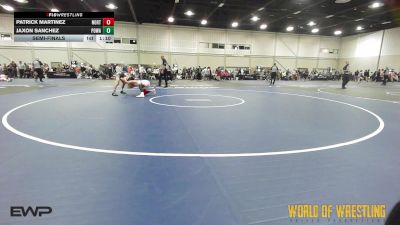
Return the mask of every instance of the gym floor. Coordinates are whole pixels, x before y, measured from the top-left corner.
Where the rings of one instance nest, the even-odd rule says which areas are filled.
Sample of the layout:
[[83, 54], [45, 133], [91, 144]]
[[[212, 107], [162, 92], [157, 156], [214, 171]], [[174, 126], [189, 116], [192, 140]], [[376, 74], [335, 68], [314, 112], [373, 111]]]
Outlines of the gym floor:
[[[349, 84], [346, 90], [340, 89], [340, 81], [279, 81], [271, 88], [264, 81], [174, 81], [169, 88], [158, 88], [156, 97], [150, 94], [143, 99], [136, 98], [138, 89], [127, 90], [127, 95], [111, 96], [112, 82], [92, 80], [47, 80], [43, 85], [29, 80], [16, 80], [9, 83], [0, 83], [0, 110], [3, 125], [0, 130], [0, 216], [2, 225], [54, 224], [61, 225], [108, 225], [112, 224], [125, 225], [195, 225], [290, 224], [288, 204], [386, 204], [389, 210], [400, 198], [399, 162], [400, 83], [389, 83], [386, 87], [376, 83]], [[53, 213], [45, 217], [30, 218], [10, 217], [10, 205], [52, 206]], [[383, 224], [384, 221], [362, 221], [362, 224]], [[336, 224], [322, 219], [312, 224]]]

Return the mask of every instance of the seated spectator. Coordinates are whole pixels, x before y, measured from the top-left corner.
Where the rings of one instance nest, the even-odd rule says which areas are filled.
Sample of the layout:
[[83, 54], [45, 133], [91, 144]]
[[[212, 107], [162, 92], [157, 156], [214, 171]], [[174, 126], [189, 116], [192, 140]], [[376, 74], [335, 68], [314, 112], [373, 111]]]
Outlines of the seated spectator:
[[392, 82], [399, 81], [398, 76], [392, 69], [389, 73], [389, 80]]

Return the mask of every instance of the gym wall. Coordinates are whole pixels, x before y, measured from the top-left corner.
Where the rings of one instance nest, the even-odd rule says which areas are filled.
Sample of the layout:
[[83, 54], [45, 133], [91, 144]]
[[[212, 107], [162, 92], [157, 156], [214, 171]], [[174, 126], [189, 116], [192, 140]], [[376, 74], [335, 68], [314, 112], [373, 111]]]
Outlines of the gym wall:
[[362, 70], [369, 69], [374, 72], [378, 68], [383, 68], [387, 67], [392, 68], [398, 71], [400, 70], [400, 47], [399, 42], [400, 32], [400, 28], [394, 28], [392, 29], [379, 31], [377, 32], [361, 34], [342, 38], [341, 47], [340, 46], [341, 52], [339, 63], [339, 68], [343, 67], [346, 61], [350, 61], [351, 70], [361, 69]]
[[[7, 63], [12, 60], [29, 62], [38, 57], [44, 62], [68, 62], [75, 60], [92, 64], [96, 66], [105, 63], [136, 63], [152, 65], [158, 65], [160, 61], [160, 55], [165, 55], [170, 64], [177, 64], [181, 67], [186, 66], [210, 66], [214, 68], [218, 66], [239, 67], [271, 66], [275, 61], [282, 69], [307, 68], [317, 68], [338, 67], [341, 42], [340, 37], [334, 37], [251, 31], [188, 27], [169, 25], [161, 25], [149, 24], [137, 25], [125, 22], [115, 22], [115, 37], [137, 39], [137, 44], [112, 44], [90, 43], [18, 43], [11, 41], [0, 41], [0, 63]], [[0, 14], [1, 27], [0, 32], [5, 33], [13, 33], [13, 15]], [[250, 49], [235, 50], [233, 45], [238, 45], [250, 47]], [[213, 48], [212, 43], [225, 45], [224, 49]]]

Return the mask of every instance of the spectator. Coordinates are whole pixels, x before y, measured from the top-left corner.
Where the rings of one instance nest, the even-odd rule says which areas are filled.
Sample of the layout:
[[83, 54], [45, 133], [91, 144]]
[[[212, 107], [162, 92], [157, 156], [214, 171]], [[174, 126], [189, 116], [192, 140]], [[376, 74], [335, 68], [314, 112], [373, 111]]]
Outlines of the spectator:
[[364, 73], [364, 78], [366, 82], [368, 82], [370, 74], [369, 75], [369, 70], [365, 70]]
[[382, 85], [386, 85], [387, 81], [389, 78], [389, 70], [387, 66], [386, 68], [383, 72], [383, 80]]
[[0, 81], [11, 82], [13, 81], [13, 79], [8, 77], [7, 75], [0, 73]]

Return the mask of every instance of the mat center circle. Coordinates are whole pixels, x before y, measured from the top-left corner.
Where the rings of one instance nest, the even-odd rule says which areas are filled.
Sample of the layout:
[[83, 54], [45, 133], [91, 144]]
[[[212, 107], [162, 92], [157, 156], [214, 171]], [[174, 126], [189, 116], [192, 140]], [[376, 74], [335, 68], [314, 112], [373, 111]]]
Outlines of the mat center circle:
[[221, 95], [199, 94], [174, 94], [170, 95], [163, 95], [154, 97], [149, 100], [152, 103], [158, 105], [170, 107], [189, 108], [220, 108], [237, 106], [245, 103], [245, 100], [241, 98], [229, 96]]

